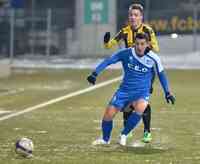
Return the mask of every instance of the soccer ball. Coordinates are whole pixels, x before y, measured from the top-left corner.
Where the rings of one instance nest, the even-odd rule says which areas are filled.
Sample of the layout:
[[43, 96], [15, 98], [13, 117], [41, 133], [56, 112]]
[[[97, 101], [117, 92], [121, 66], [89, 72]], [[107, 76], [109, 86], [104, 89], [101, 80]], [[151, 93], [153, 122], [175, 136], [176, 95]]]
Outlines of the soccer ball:
[[32, 155], [34, 147], [32, 140], [27, 138], [22, 138], [18, 140], [17, 141], [15, 145], [15, 149], [16, 153], [22, 155], [24, 157], [30, 158], [34, 155]]

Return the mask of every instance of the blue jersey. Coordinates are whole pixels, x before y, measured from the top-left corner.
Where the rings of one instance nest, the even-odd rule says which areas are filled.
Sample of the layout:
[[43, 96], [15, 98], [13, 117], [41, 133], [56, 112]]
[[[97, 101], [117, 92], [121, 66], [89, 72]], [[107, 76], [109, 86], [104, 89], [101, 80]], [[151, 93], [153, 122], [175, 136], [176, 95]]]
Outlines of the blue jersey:
[[157, 54], [155, 54], [152, 50], [148, 53], [141, 57], [139, 57], [136, 53], [134, 48], [129, 48], [121, 50], [120, 50], [99, 64], [95, 70], [97, 74], [97, 75], [101, 72], [108, 66], [115, 63], [120, 62], [122, 63], [124, 73], [122, 83], [121, 81], [120, 89], [127, 93], [139, 95], [148, 94], [151, 86], [151, 81], [153, 74], [152, 70], [154, 66], [155, 67], [159, 77], [161, 83], [165, 93], [169, 92], [168, 83], [166, 77], [164, 73], [164, 69], [161, 63], [161, 61]]

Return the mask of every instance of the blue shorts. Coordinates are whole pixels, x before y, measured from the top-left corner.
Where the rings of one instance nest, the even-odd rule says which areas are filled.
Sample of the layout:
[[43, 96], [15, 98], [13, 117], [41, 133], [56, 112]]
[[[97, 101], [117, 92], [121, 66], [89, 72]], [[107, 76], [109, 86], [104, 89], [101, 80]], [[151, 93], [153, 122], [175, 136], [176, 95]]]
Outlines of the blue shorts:
[[119, 89], [119, 90], [116, 91], [111, 100], [109, 103], [109, 105], [110, 105], [115, 107], [121, 111], [123, 111], [127, 105], [128, 105], [134, 101], [136, 101], [140, 99], [143, 99], [147, 101], [149, 100], [149, 93], [139, 94], [131, 94], [123, 91]]

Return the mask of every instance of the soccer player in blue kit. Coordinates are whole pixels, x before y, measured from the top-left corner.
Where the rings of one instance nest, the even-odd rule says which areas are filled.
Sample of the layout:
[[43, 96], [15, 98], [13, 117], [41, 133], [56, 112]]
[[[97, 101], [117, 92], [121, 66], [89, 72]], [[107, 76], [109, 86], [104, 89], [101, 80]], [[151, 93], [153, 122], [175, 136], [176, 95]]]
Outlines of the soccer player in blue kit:
[[152, 51], [145, 51], [149, 44], [149, 40], [148, 35], [140, 33], [136, 34], [136, 43], [134, 48], [126, 48], [118, 51], [100, 63], [92, 73], [92, 74], [87, 77], [88, 83], [95, 84], [97, 76], [107, 67], [112, 64], [119, 62], [121, 61], [124, 73], [122, 81], [118, 89], [113, 96], [110, 102], [105, 111], [102, 121], [102, 137], [94, 141], [92, 145], [105, 145], [110, 143], [110, 138], [113, 125], [113, 119], [118, 112], [124, 110], [127, 105], [131, 105], [136, 109], [129, 117], [125, 126], [122, 130], [120, 135], [119, 144], [125, 146], [126, 144], [127, 136], [132, 129], [134, 129], [139, 122], [146, 107], [147, 107], [150, 94], [149, 91], [151, 86], [152, 72], [152, 68], [155, 67], [161, 84], [164, 91], [167, 103], [175, 104], [175, 97], [171, 94], [166, 76], [160, 59], [157, 54]]

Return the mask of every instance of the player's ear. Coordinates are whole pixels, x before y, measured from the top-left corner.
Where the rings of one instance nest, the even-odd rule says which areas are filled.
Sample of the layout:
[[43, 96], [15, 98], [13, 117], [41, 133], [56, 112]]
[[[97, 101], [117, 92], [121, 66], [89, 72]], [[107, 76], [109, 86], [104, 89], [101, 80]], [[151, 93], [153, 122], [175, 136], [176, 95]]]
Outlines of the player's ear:
[[151, 41], [147, 40], [146, 39], [147, 47], [151, 47], [150, 42]]

